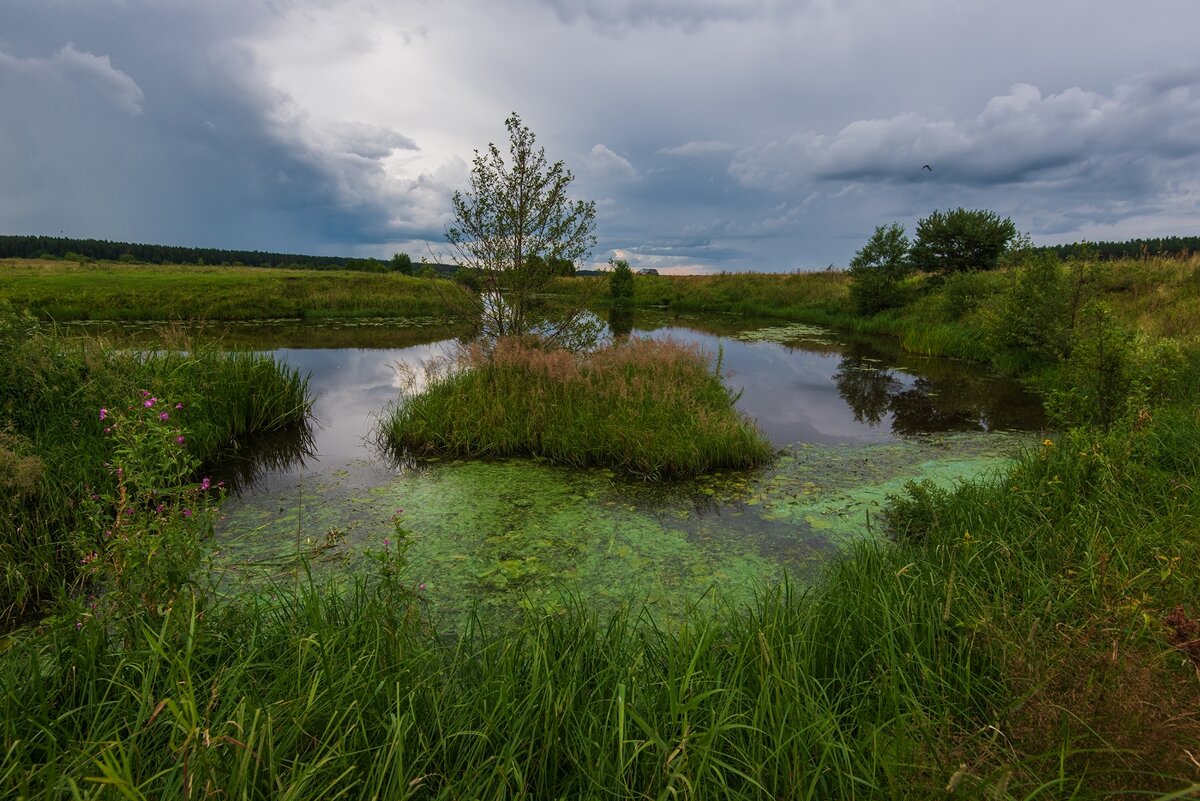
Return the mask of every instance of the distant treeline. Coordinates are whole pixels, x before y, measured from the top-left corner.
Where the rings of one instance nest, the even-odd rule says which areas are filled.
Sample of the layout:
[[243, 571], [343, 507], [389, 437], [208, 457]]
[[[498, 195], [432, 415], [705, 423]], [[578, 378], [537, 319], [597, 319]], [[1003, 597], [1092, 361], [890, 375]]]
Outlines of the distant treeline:
[[1038, 250], [1056, 253], [1060, 258], [1077, 257], [1085, 257], [1106, 259], [1137, 258], [1148, 256], [1166, 256], [1200, 252], [1200, 236], [1183, 237], [1174, 236], [1170, 237], [1147, 239], [1132, 239], [1122, 242], [1086, 242], [1043, 247]]
[[40, 236], [10, 236], [0, 236], [0, 258], [38, 258], [89, 259], [134, 262], [210, 265], [231, 264], [260, 267], [286, 267], [310, 269], [345, 269], [384, 272], [398, 268], [396, 260], [276, 253], [270, 252], [199, 248]]

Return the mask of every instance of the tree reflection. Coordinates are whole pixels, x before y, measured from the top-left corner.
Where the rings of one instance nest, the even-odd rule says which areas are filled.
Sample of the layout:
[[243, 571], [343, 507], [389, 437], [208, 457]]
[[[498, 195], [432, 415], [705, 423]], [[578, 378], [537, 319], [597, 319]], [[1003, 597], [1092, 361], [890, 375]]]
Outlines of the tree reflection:
[[924, 359], [898, 354], [884, 363], [877, 352], [860, 344], [847, 344], [834, 378], [838, 392], [851, 409], [857, 421], [877, 427], [890, 415], [891, 430], [899, 436], [944, 431], [976, 431], [1015, 428], [1025, 429], [1039, 425], [1044, 418], [1040, 398], [1011, 381], [998, 380], [990, 376], [967, 374], [962, 365], [937, 359]]

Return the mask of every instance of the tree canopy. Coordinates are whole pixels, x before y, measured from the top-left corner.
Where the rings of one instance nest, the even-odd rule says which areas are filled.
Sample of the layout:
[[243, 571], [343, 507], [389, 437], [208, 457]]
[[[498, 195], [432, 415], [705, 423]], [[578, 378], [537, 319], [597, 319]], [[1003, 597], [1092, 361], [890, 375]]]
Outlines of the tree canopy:
[[1004, 253], [1016, 233], [1015, 225], [1010, 218], [1001, 219], [995, 212], [984, 210], [970, 210], [960, 208], [944, 212], [935, 211], [917, 223], [915, 241], [910, 252], [910, 259], [917, 268], [945, 275], [975, 269], [994, 269], [998, 264], [1000, 255]]
[[497, 336], [530, 334], [535, 328], [547, 339], [562, 340], [582, 310], [582, 305], [555, 309], [544, 307], [544, 291], [552, 280], [573, 270], [574, 265], [589, 255], [596, 242], [594, 232], [595, 202], [571, 201], [566, 192], [574, 177], [561, 161], [548, 163], [543, 148], [535, 148], [535, 134], [513, 113], [505, 121], [509, 137], [509, 157], [507, 161], [494, 143], [490, 143], [485, 152], [475, 151], [469, 190], [453, 194], [453, 218], [445, 233], [459, 266], [478, 278], [477, 312], [481, 315], [486, 333]]

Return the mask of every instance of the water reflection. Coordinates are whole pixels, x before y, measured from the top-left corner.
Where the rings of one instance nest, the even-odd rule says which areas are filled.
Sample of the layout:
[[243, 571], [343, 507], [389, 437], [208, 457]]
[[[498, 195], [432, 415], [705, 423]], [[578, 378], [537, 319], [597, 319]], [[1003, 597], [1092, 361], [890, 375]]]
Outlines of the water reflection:
[[897, 436], [944, 431], [1028, 430], [1043, 425], [1040, 398], [1014, 381], [966, 369], [959, 363], [898, 353], [888, 354], [865, 342], [849, 342], [846, 346], [833, 379], [842, 398], [853, 412], [855, 420], [870, 427], [887, 428]]
[[213, 479], [224, 481], [230, 491], [237, 493], [262, 481], [270, 476], [302, 470], [314, 460], [316, 451], [311, 424], [307, 423], [281, 431], [257, 435], [223, 458], [220, 464], [211, 471]]

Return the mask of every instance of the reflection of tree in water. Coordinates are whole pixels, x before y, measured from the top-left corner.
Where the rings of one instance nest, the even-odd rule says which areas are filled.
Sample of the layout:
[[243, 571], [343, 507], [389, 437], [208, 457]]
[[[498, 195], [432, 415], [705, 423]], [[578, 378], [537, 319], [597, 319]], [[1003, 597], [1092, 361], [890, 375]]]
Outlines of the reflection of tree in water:
[[[972, 431], [1002, 429], [1027, 429], [1037, 427], [1044, 419], [1040, 399], [1015, 382], [969, 374], [962, 364], [938, 359], [919, 359], [901, 354], [890, 360], [896, 367], [885, 367], [875, 351], [852, 343], [847, 347], [834, 378], [839, 393], [852, 410], [857, 421], [876, 426], [890, 413], [892, 431], [900, 435], [947, 431]], [[912, 376], [907, 380], [898, 377], [897, 367]]]
[[631, 333], [633, 327], [634, 317], [633, 309], [617, 307], [610, 308], [607, 322], [610, 334], [613, 337], [625, 336]]
[[834, 377], [839, 393], [852, 410], [856, 421], [876, 427], [889, 412], [892, 396], [903, 388], [900, 382], [895, 379], [890, 370], [882, 367], [873, 360], [868, 361], [849, 353], [842, 358]]

